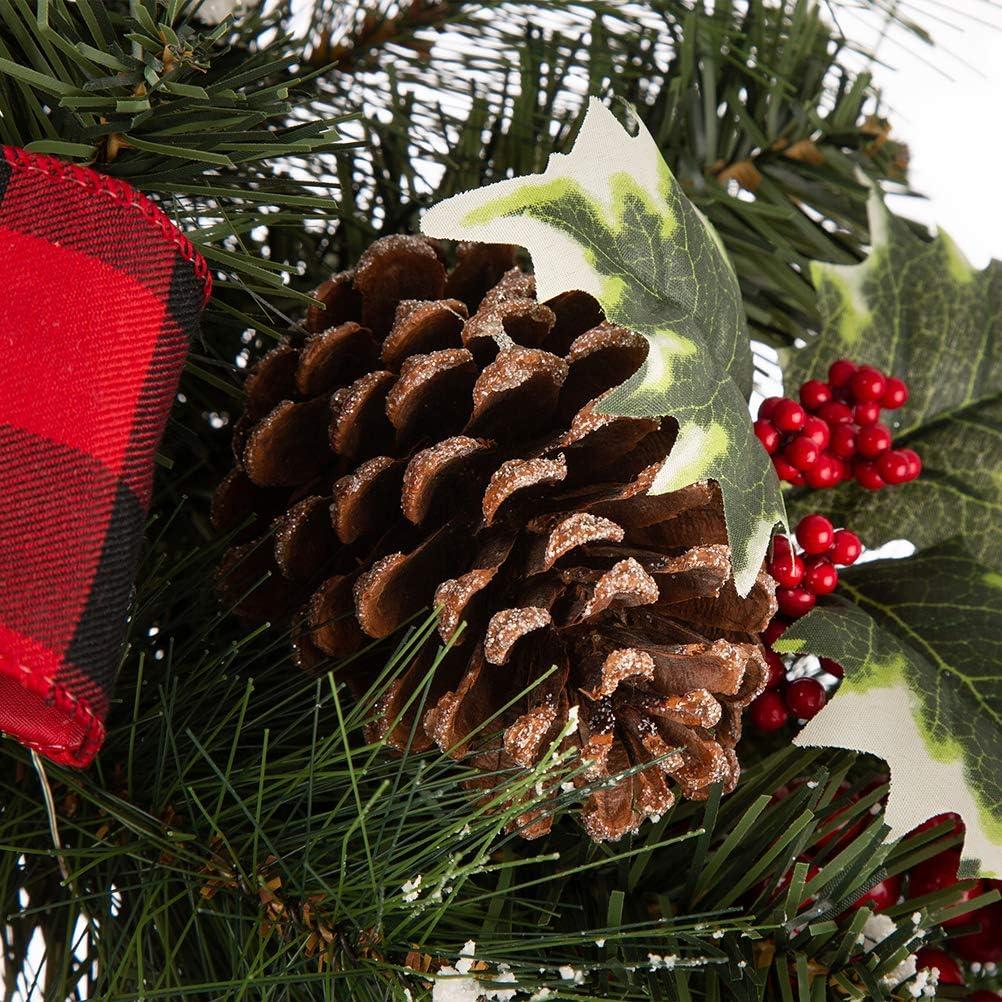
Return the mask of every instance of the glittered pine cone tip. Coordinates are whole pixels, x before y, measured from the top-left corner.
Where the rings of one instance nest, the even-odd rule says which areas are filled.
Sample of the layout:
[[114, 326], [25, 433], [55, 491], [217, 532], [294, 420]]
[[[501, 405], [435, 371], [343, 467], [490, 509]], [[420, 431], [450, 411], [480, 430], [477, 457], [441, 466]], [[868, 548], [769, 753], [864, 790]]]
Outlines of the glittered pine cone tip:
[[[673, 420], [603, 415], [599, 401], [643, 365], [648, 348], [643, 336], [606, 322], [595, 299], [576, 291], [537, 303], [533, 277], [517, 268], [512, 247], [462, 244], [451, 271], [439, 246], [418, 237], [392, 236], [373, 243], [354, 268], [322, 284], [303, 327], [264, 357], [246, 381], [246, 411], [234, 430], [235, 467], [215, 494], [213, 516], [221, 531], [243, 527], [221, 570], [226, 590], [248, 620], [291, 620], [297, 658], [304, 668], [327, 667], [390, 634], [423, 608], [440, 607], [439, 636], [424, 645], [394, 679], [380, 704], [383, 733], [391, 745], [437, 746], [471, 758], [491, 786], [498, 771], [532, 766], [570, 720], [570, 738], [588, 760], [582, 821], [593, 839], [616, 839], [683, 798], [704, 798], [713, 783], [736, 784], [742, 709], [764, 688], [766, 672], [758, 635], [775, 613], [773, 581], [763, 572], [745, 599], [733, 590], [720, 492], [705, 481], [658, 497], [647, 494], [676, 437]], [[419, 721], [404, 707], [459, 624], [467, 625], [434, 672]], [[357, 691], [364, 691], [385, 660], [360, 657], [341, 668]], [[521, 821], [526, 835], [544, 834], [552, 820], [537, 809]], [[612, 782], [610, 777], [657, 760], [657, 765]]]

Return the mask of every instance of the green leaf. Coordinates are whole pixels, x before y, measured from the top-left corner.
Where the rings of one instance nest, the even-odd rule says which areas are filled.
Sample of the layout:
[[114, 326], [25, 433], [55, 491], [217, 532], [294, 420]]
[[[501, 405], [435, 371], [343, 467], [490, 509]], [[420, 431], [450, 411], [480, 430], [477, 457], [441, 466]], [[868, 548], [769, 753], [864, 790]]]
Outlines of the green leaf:
[[600, 103], [593, 99], [571, 153], [552, 156], [544, 173], [503, 181], [441, 201], [424, 216], [421, 229], [430, 236], [520, 244], [532, 253], [540, 300], [576, 288], [596, 296], [610, 321], [643, 333], [651, 347], [644, 367], [602, 402], [604, 412], [637, 416], [670, 415], [679, 422], [679, 437], [651, 492], [665, 493], [704, 479], [717, 479], [722, 491], [737, 592], [746, 595], [757, 576], [774, 526], [786, 518], [777, 479], [752, 430], [744, 394], [750, 384], [751, 358], [739, 286], [717, 235], [681, 190], [665, 164], [652, 137], [640, 123], [632, 137]]
[[[925, 548], [962, 533], [971, 552], [998, 569], [1002, 563], [1002, 262], [994, 261], [983, 271], [974, 271], [948, 236], [942, 233], [929, 242], [920, 238], [905, 221], [890, 214], [877, 191], [872, 191], [868, 206], [873, 242], [870, 256], [861, 264], [846, 266], [816, 263], [813, 268], [823, 325], [822, 334], [807, 348], [794, 354], [786, 373], [788, 385], [798, 386], [805, 378], [823, 377], [831, 361], [844, 356], [877, 366], [906, 380], [911, 399], [899, 412], [889, 412], [897, 446], [914, 448], [924, 460], [921, 478], [899, 488], [870, 493], [852, 484], [837, 489], [829, 506], [835, 518], [859, 531], [868, 545], [878, 545], [892, 538], [906, 538]], [[790, 504], [799, 511], [807, 501]]]
[[845, 667], [845, 679], [831, 702], [795, 739], [799, 745], [840, 747], [870, 752], [887, 760], [892, 774], [886, 822], [900, 836], [933, 815], [956, 810], [966, 821], [965, 856], [978, 860], [984, 873], [1002, 874], [1002, 634], [1002, 575], [985, 567], [952, 542], [920, 552], [907, 560], [879, 560], [843, 574], [843, 591], [855, 604], [843, 602], [817, 609], [789, 628], [773, 646], [782, 653], [808, 652], [834, 659]]

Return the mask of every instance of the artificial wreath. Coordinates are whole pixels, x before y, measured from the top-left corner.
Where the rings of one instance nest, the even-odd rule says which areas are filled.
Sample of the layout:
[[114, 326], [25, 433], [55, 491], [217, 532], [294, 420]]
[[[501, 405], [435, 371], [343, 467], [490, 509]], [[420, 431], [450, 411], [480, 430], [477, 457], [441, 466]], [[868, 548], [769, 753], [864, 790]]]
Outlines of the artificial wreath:
[[[998, 999], [1002, 938], [1002, 614], [998, 503], [1002, 472], [1002, 265], [973, 269], [953, 242], [889, 211], [883, 189], [906, 180], [907, 154], [877, 112], [868, 78], [842, 65], [835, 24], [806, 4], [587, 4], [566, 12], [535, 4], [313, 4], [305, 42], [291, 14], [265, 5], [52, 2], [12, 4], [0, 28], [0, 339], [9, 349], [0, 384], [0, 731], [0, 944], [3, 999], [233, 998], [446, 1000], [641, 999]], [[461, 112], [441, 100], [467, 72], [474, 92]]]

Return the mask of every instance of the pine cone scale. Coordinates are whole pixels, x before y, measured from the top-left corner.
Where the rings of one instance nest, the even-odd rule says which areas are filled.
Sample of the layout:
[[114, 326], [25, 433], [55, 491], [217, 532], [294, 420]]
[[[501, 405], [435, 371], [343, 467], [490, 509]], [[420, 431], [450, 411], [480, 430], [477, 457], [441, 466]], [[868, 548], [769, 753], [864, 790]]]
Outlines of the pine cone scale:
[[243, 451], [243, 467], [251, 480], [259, 486], [291, 486], [303, 484], [320, 475], [326, 464], [325, 455], [327, 444], [327, 419], [328, 405], [324, 398], [320, 397], [301, 403], [283, 400], [257, 424], [249, 436]]
[[455, 299], [442, 300], [402, 302], [397, 308], [397, 320], [383, 344], [380, 359], [383, 366], [393, 369], [398, 368], [409, 356], [430, 353], [439, 350], [464, 347], [462, 335], [468, 316], [466, 305]]
[[339, 540], [344, 544], [354, 543], [360, 537], [392, 521], [403, 486], [403, 480], [406, 470], [404, 461], [386, 456], [377, 456], [360, 464], [353, 472], [337, 480], [332, 488], [331, 519]]
[[387, 636], [415, 614], [428, 607], [431, 597], [429, 590], [435, 582], [447, 577], [458, 567], [465, 566], [469, 540], [468, 525], [462, 520], [454, 520], [442, 526], [416, 548], [407, 553], [395, 552], [379, 558], [355, 582], [353, 594], [355, 614], [362, 629], [369, 636], [376, 639]]
[[[376, 370], [361, 377], [346, 387], [340, 388], [330, 398], [328, 409], [330, 446], [334, 453], [347, 459], [357, 460], [379, 455], [393, 446], [394, 431], [388, 416], [388, 396], [397, 382], [394, 373], [384, 370]], [[322, 451], [317, 460], [323, 462]]]
[[453, 436], [413, 454], [404, 471], [400, 494], [401, 513], [417, 526], [426, 520], [436, 501], [448, 491], [462, 490], [463, 483], [471, 477], [476, 479], [476, 460], [485, 460], [493, 449], [494, 443], [489, 440], [472, 438], [467, 436]]
[[373, 368], [376, 362], [378, 346], [372, 332], [352, 320], [325, 331], [308, 341], [299, 354], [299, 361], [294, 373], [296, 392], [305, 397], [313, 397], [329, 391], [349, 380], [357, 379]]

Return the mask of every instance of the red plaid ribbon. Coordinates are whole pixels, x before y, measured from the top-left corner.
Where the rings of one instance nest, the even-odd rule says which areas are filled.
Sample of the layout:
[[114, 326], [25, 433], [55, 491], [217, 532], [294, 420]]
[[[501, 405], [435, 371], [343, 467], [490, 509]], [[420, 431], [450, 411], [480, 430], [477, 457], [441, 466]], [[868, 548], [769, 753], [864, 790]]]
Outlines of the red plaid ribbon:
[[0, 169], [0, 587], [0, 729], [59, 763], [84, 767], [100, 748], [151, 488], [155, 450], [162, 434], [188, 346], [211, 286], [206, 263], [160, 210], [128, 185], [89, 170], [13, 148], [4, 148]]

